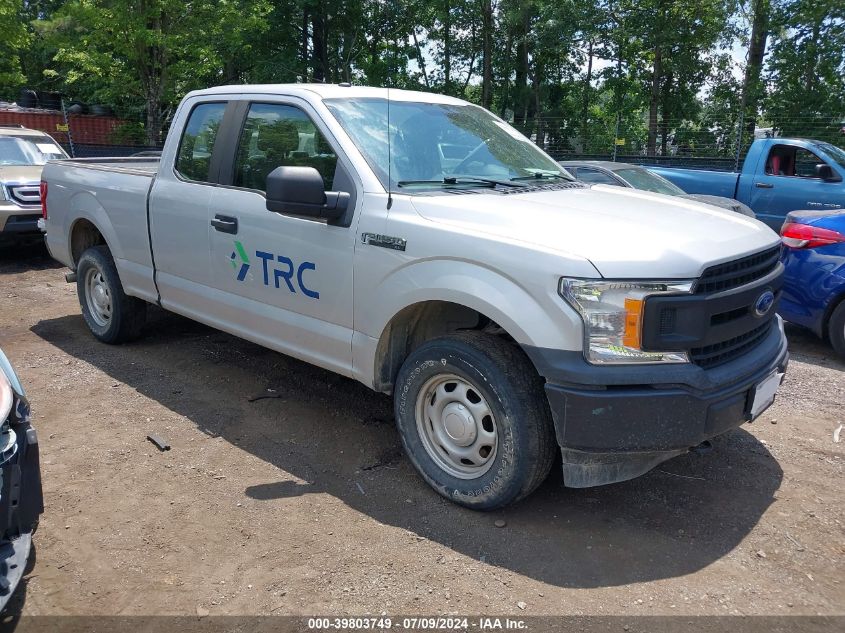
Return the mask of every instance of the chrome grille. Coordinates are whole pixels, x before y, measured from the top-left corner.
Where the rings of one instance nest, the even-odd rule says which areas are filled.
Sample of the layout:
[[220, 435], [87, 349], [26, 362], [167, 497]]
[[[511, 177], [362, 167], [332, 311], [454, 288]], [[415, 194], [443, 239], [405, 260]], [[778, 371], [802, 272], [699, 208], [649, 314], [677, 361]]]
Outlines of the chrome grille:
[[36, 206], [40, 205], [40, 186], [37, 184], [33, 185], [10, 185], [7, 187], [10, 199], [21, 206]]

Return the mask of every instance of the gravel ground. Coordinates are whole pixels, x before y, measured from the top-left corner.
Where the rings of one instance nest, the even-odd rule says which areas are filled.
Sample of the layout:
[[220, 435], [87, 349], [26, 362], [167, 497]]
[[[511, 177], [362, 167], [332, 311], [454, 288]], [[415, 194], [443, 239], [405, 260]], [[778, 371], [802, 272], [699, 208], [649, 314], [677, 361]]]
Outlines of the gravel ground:
[[[832, 441], [835, 428], [845, 420], [845, 365], [809, 333], [789, 328], [792, 363], [775, 405], [754, 423], [716, 439], [711, 453], [679, 457], [631, 482], [587, 490], [563, 489], [559, 470], [528, 500], [500, 512], [481, 514], [456, 507], [429, 490], [403, 457], [393, 423], [390, 399], [349, 380], [155, 309], [144, 339], [115, 348], [95, 342], [83, 324], [73, 286], [64, 283], [62, 270], [41, 252], [0, 254], [0, 344], [17, 368], [30, 396], [40, 440], [46, 510], [35, 538], [38, 557], [9, 609], [26, 614], [439, 614], [844, 614], [845, 598], [843, 471], [845, 444]], [[151, 432], [167, 438], [173, 450], [160, 452], [144, 438]]]

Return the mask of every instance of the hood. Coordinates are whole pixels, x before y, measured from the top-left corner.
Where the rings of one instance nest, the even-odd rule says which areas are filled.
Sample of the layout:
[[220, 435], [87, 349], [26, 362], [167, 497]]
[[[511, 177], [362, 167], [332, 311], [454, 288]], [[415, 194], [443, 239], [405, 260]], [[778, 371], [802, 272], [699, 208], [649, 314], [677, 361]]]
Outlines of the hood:
[[0, 183], [5, 184], [15, 183], [16, 184], [36, 184], [40, 182], [43, 165], [28, 165], [24, 166], [18, 165], [0, 165]]
[[685, 194], [678, 197], [695, 200], [703, 203], [712, 205], [746, 215], [750, 217], [756, 217], [752, 210], [746, 205], [734, 199], [720, 196], [705, 194]]
[[473, 232], [521, 242], [588, 259], [605, 278], [686, 279], [697, 277], [709, 266], [753, 253], [779, 243], [779, 237], [766, 225], [737, 213], [729, 212], [690, 200], [613, 186], [597, 185], [590, 188], [504, 194], [487, 193], [480, 189], [476, 195], [458, 195], [414, 196], [411, 201], [419, 213], [428, 220], [449, 225], [466, 232]]

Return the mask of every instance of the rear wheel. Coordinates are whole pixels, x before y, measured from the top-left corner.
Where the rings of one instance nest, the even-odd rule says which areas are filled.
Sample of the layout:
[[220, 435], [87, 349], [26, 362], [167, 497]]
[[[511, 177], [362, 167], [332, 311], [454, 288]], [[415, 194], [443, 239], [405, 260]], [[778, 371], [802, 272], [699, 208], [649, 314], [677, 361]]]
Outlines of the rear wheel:
[[106, 246], [98, 245], [87, 249], [81, 256], [77, 265], [77, 291], [84, 319], [89, 328], [96, 338], [103, 342], [113, 344], [125, 342], [138, 337], [145, 321], [146, 311], [146, 303], [139, 299], [128, 296], [124, 293], [112, 256]]
[[839, 356], [845, 359], [845, 300], [842, 300], [832, 313], [828, 323], [828, 333], [831, 344], [834, 349]]
[[496, 509], [527, 496], [546, 478], [554, 458], [556, 447], [551, 418], [541, 379], [533, 366], [518, 346], [498, 336], [469, 332], [435, 339], [424, 344], [410, 355], [399, 372], [394, 396], [397, 423], [404, 447], [411, 461], [423, 477], [438, 493], [461, 505], [478, 510]]

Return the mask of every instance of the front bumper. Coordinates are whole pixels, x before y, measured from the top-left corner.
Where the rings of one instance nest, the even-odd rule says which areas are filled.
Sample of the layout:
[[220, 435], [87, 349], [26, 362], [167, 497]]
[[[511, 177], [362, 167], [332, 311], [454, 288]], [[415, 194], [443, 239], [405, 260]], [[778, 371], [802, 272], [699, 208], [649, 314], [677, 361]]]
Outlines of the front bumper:
[[41, 232], [38, 227], [38, 221], [41, 216], [40, 211], [35, 211], [18, 207], [6, 207], [0, 206], [0, 241], [6, 242], [11, 241], [18, 241], [41, 236]]
[[40, 470], [39, 448], [36, 431], [27, 421], [14, 426], [14, 450], [9, 449], [4, 451], [0, 468], [0, 538], [0, 611], [4, 608], [11, 597], [24, 572], [31, 547], [31, 537], [43, 508], [43, 497]]
[[643, 474], [655, 466], [751, 419], [750, 411], [753, 389], [774, 371], [784, 372], [788, 362], [788, 351], [780, 319], [777, 326], [772, 328], [764, 341], [751, 351], [729, 363], [708, 370], [690, 365], [625, 367], [599, 367], [588, 364], [580, 353], [531, 349], [526, 350], [546, 380], [546, 390], [563, 459], [564, 484], [571, 487], [588, 487], [627, 480]]

